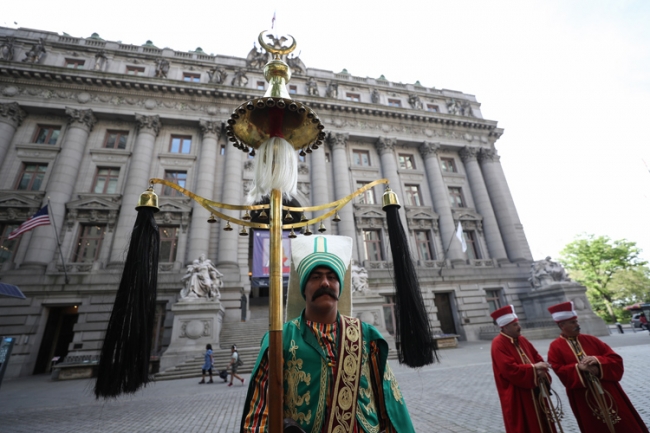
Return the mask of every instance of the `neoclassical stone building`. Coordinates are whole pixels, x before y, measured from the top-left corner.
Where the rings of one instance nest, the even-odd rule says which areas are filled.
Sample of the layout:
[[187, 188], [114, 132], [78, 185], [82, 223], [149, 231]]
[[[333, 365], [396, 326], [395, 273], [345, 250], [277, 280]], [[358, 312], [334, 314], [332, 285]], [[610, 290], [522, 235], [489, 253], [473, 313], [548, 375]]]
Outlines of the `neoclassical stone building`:
[[[246, 100], [263, 95], [266, 85], [260, 69], [265, 56], [253, 50], [246, 58], [208, 55], [199, 48], [189, 53], [157, 48], [151, 41], [139, 46], [102, 40], [98, 35], [82, 38], [36, 30], [0, 28], [0, 281], [19, 286], [28, 299], [0, 298], [0, 334], [17, 338], [7, 376], [46, 372], [53, 356], [97, 356], [118, 283], [126, 247], [136, 214], [134, 204], [152, 176], [175, 181], [200, 195], [223, 203], [242, 204], [252, 179], [252, 159], [229, 144], [223, 126], [233, 109]], [[490, 310], [511, 302], [526, 319], [519, 296], [531, 291], [528, 280], [532, 256], [494, 144], [503, 132], [495, 121], [484, 119], [475, 97], [461, 92], [399, 83], [305, 67], [299, 59], [290, 59], [294, 72], [288, 92], [317, 111], [327, 129], [327, 145], [299, 159], [299, 202], [304, 205], [318, 205], [346, 196], [364, 184], [386, 176], [402, 201], [403, 221], [408, 233], [433, 327], [438, 332], [456, 334], [468, 340], [479, 340], [482, 327], [491, 326]], [[169, 342], [172, 304], [177, 300], [186, 264], [205, 253], [225, 276], [221, 297], [226, 313], [223, 325], [240, 320], [240, 298], [242, 291], [249, 297], [248, 305], [262, 302], [267, 294], [264, 279], [251, 278], [252, 242], [236, 230], [223, 232], [223, 223], [207, 224], [208, 212], [182, 195], [157, 187], [161, 210], [156, 216], [161, 235], [158, 311], [154, 351], [160, 354]], [[369, 291], [356, 297], [361, 305], [365, 295], [380, 299], [381, 308], [363, 317], [392, 332], [392, 295], [391, 264], [379, 188], [364, 195], [340, 212], [341, 222], [326, 222], [327, 233], [346, 235], [355, 239], [354, 259], [368, 271]], [[55, 226], [41, 226], [12, 241], [6, 240], [9, 233], [49, 201]], [[455, 234], [460, 222], [468, 251], [463, 252]]]

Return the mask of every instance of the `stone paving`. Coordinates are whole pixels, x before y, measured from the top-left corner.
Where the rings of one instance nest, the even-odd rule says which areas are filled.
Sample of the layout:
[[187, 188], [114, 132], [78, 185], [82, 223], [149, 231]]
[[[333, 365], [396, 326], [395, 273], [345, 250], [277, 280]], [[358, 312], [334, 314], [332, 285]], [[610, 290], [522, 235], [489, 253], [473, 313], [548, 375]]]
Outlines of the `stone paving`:
[[[107, 432], [237, 432], [246, 390], [246, 386], [236, 385], [229, 387], [221, 380], [212, 385], [198, 385], [196, 379], [185, 379], [155, 383], [135, 395], [108, 401], [96, 401], [92, 396], [92, 380], [84, 380], [52, 382], [47, 376], [34, 376], [5, 381], [0, 388], [0, 431], [4, 433], [25, 432], [82, 433]], [[413, 371], [393, 363], [394, 369], [409, 408], [417, 432], [428, 433], [473, 432], [498, 433], [504, 431], [500, 407], [492, 373], [489, 342], [479, 343], [462, 343], [460, 348], [441, 351], [442, 363]], [[650, 340], [648, 333], [626, 334], [603, 337], [624, 358], [626, 371], [621, 384], [646, 423], [650, 423], [650, 410], [648, 406], [646, 369], [650, 355]], [[566, 414], [563, 426], [566, 433], [578, 431], [562, 386], [555, 377], [554, 387], [562, 397]], [[551, 340], [533, 341], [542, 355], [546, 355]]]

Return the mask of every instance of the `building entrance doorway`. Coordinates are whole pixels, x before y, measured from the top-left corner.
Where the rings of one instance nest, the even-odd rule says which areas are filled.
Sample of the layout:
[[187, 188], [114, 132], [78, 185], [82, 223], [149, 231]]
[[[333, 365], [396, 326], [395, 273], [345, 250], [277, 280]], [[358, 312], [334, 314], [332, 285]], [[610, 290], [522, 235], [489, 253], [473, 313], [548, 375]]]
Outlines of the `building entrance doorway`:
[[44, 333], [33, 374], [49, 373], [51, 369], [52, 359], [57, 357], [62, 361], [68, 353], [69, 346], [73, 339], [74, 333], [73, 328], [78, 319], [77, 306], [67, 306], [65, 307], [50, 307], [50, 309]]
[[435, 303], [437, 310], [437, 315], [442, 332], [446, 334], [457, 334], [455, 323], [452, 311], [452, 305], [450, 297], [450, 293], [435, 293], [434, 303]]

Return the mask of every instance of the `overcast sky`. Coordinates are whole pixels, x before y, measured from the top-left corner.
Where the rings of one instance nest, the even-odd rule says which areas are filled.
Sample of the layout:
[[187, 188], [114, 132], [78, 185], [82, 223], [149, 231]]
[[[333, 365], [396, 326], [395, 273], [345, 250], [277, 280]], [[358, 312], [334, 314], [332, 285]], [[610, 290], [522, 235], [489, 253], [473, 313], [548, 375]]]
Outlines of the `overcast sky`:
[[36, 0], [3, 2], [0, 24], [7, 27], [25, 27], [87, 37], [96, 31], [104, 39], [140, 45], [151, 39], [156, 46], [185, 51], [201, 47], [208, 53], [245, 57], [260, 31], [268, 29], [275, 10], [277, 31], [294, 35], [306, 66], [339, 72], [345, 67], [353, 76], [385, 77], [393, 82], [413, 83], [418, 79], [424, 86], [457, 90], [477, 96], [484, 118], [498, 121], [505, 132], [496, 145], [535, 260], [548, 255], [556, 257], [564, 245], [583, 232], [635, 241], [644, 251], [644, 257], [650, 260], [650, 173], [643, 160], [650, 165], [649, 115], [644, 111], [650, 103], [650, 1], [574, 1], [552, 0], [510, 1], [339, 1], [232, 1], [144, 2], [117, 0], [106, 2]]

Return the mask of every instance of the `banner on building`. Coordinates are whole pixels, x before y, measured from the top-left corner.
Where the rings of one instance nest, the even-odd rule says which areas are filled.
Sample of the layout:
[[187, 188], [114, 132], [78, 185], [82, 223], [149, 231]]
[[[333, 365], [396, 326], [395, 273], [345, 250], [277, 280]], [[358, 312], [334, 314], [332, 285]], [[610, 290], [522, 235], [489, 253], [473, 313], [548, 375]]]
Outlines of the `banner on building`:
[[[270, 261], [270, 232], [265, 230], [255, 230], [253, 242], [253, 261], [252, 278], [268, 278], [270, 275], [269, 271]], [[289, 232], [282, 232], [282, 273], [284, 277], [288, 277], [290, 273], [290, 260], [291, 254], [290, 239], [288, 238]]]

